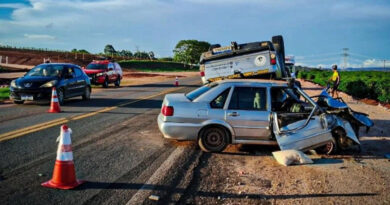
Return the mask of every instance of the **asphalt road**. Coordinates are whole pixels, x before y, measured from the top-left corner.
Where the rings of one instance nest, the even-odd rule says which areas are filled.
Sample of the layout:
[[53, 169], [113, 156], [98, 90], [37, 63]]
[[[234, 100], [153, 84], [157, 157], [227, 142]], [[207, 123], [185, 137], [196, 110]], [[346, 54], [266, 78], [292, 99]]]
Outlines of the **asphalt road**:
[[[125, 87], [93, 90], [91, 101], [82, 101], [81, 97], [67, 100], [65, 105], [60, 108], [64, 111], [57, 114], [47, 113], [48, 105], [28, 103], [23, 105], [0, 105], [0, 196], [1, 204], [124, 204], [157, 203], [147, 199], [152, 193], [161, 195], [160, 203], [173, 202], [175, 195], [185, 191], [176, 188], [173, 190], [169, 187], [179, 187], [185, 177], [185, 170], [188, 170], [200, 155], [200, 151], [194, 148], [193, 144], [182, 145], [164, 139], [158, 130], [156, 119], [160, 109], [163, 97], [167, 92], [187, 92], [200, 86], [200, 78], [192, 78], [180, 79], [181, 86], [175, 88], [172, 82], [168, 81], [159, 83]], [[72, 130], [72, 146], [77, 178], [88, 182], [73, 190], [59, 190], [46, 188], [39, 185], [51, 178], [56, 156], [57, 145], [56, 141], [62, 124], [67, 124]], [[169, 194], [169, 199], [163, 196]]]

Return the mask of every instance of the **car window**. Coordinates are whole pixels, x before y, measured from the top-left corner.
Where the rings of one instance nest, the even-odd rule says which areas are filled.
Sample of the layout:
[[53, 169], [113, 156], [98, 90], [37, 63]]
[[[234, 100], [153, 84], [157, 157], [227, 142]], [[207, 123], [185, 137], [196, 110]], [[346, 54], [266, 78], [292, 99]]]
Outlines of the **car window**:
[[211, 108], [220, 109], [222, 109], [223, 108], [229, 93], [230, 89], [231, 88], [228, 88], [219, 95], [212, 101], [211, 102], [210, 104]]
[[78, 68], [74, 68], [75, 76], [78, 77], [82, 76], [83, 72]]
[[211, 84], [210, 84], [203, 86], [188, 93], [186, 95], [187, 98], [192, 101], [208, 91], [212, 88], [218, 85], [217, 83], [213, 83]]
[[93, 63], [91, 63], [87, 65], [86, 69], [89, 70], [103, 70], [107, 69], [107, 64]]
[[266, 102], [267, 102], [266, 88], [252, 87], [235, 87], [229, 105], [229, 109], [242, 110], [267, 110]]
[[48, 64], [50, 65], [40, 65], [35, 67], [29, 71], [26, 75], [27, 76], [35, 76], [50, 77], [59, 76], [60, 73], [64, 66], [62, 65], [52, 65]]
[[64, 72], [64, 76], [66, 76], [71, 75], [74, 79], [75, 75], [75, 74], [72, 67], [68, 67], [68, 66], [62, 71]]

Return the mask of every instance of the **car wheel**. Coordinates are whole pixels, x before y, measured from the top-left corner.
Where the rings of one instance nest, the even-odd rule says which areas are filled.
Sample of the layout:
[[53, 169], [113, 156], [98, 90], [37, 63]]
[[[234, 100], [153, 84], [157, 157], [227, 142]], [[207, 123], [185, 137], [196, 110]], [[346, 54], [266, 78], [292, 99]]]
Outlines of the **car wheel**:
[[324, 154], [329, 155], [333, 154], [337, 152], [337, 144], [335, 140], [333, 140], [324, 145], [320, 147], [315, 149], [316, 152], [320, 154]]
[[86, 86], [84, 94], [82, 95], [82, 99], [85, 100], [89, 100], [90, 98], [91, 90], [88, 86], [87, 88]]
[[109, 83], [107, 78], [105, 78], [105, 80], [103, 84], [103, 87], [106, 88], [109, 86]]
[[225, 129], [217, 127], [210, 127], [205, 129], [200, 133], [200, 135], [198, 141], [198, 143], [201, 149], [206, 152], [221, 152], [225, 149], [228, 144], [228, 135]]
[[115, 86], [117, 87], [121, 86], [120, 85], [121, 80], [119, 74], [115, 82]]
[[13, 103], [16, 104], [23, 104], [25, 102], [22, 100], [13, 100]]
[[62, 105], [64, 104], [64, 94], [63, 89], [58, 89], [57, 92], [57, 96], [59, 104]]

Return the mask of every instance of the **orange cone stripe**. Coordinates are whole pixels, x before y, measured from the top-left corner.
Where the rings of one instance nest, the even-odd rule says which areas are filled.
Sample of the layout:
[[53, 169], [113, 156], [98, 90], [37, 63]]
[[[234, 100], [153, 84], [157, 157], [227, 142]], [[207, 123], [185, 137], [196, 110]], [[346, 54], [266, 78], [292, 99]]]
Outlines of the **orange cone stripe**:
[[72, 148], [71, 145], [62, 145], [61, 148], [61, 152], [72, 152]]

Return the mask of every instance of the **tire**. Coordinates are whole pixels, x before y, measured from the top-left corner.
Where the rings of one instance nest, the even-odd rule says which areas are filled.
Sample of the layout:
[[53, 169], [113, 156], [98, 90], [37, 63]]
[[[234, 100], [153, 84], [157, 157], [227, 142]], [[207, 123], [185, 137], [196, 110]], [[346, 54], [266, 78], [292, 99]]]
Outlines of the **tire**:
[[22, 100], [13, 100], [13, 103], [16, 104], [23, 104], [25, 102]]
[[83, 95], [82, 94], [82, 99], [85, 100], [90, 100], [91, 88], [87, 86], [85, 89], [85, 91]]
[[208, 127], [201, 131], [198, 141], [198, 143], [201, 149], [206, 152], [221, 152], [227, 147], [228, 143], [228, 134], [226, 130], [222, 128], [218, 127]]
[[62, 88], [61, 88], [57, 90], [57, 96], [59, 104], [62, 105], [64, 104], [64, 93]]
[[317, 153], [322, 154], [330, 155], [334, 154], [338, 151], [337, 144], [334, 138], [332, 141], [327, 143], [327, 144], [317, 148], [315, 150]]
[[115, 82], [115, 86], [117, 87], [120, 87], [120, 84], [121, 80], [119, 74]]
[[211, 45], [210, 46], [208, 50], [208, 51], [212, 51], [214, 48], [218, 48], [222, 46], [219, 44], [213, 44]]
[[288, 73], [286, 72], [285, 65], [285, 54], [284, 41], [282, 36], [281, 35], [277, 35], [272, 37], [272, 42], [274, 46], [276, 52], [279, 59], [278, 59], [280, 63], [282, 73], [282, 77], [288, 77]]
[[108, 88], [109, 84], [108, 78], [106, 77], [104, 82], [102, 86], [105, 88]]

